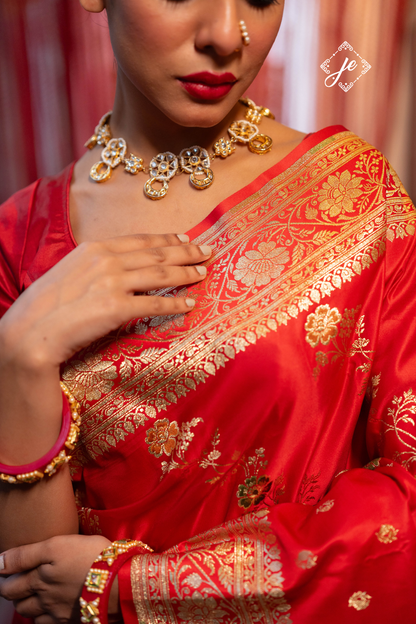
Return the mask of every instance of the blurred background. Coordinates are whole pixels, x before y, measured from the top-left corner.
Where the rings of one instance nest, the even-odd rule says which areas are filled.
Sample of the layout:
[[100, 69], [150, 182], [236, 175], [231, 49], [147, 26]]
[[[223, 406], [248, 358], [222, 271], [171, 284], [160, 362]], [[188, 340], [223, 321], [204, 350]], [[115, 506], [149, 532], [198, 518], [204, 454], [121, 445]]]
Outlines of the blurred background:
[[[308, 133], [331, 124], [342, 124], [378, 148], [388, 157], [415, 202], [416, 198], [416, 156], [414, 148], [416, 136], [416, 0], [286, 0], [285, 15], [280, 33], [262, 70], [247, 93], [257, 102], [270, 108], [281, 122]], [[112, 107], [116, 73], [105, 14], [86, 14], [75, 0], [0, 0], [0, 136], [3, 147], [0, 171], [0, 202], [39, 177], [56, 173], [71, 161], [80, 157], [84, 151], [83, 144], [92, 133], [101, 115]], [[328, 89], [324, 84], [326, 76], [320, 66], [346, 40], [372, 67], [347, 93], [337, 86]]]

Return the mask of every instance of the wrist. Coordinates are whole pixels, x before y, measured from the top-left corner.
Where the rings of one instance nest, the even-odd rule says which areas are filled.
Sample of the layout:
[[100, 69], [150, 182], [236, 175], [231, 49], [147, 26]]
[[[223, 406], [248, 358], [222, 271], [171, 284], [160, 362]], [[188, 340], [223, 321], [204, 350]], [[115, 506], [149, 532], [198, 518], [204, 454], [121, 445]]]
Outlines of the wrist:
[[81, 624], [113, 624], [122, 618], [119, 601], [118, 572], [129, 559], [138, 554], [153, 552], [150, 547], [137, 540], [117, 540], [106, 547], [94, 562], [86, 577], [80, 599]]
[[22, 365], [7, 352], [0, 355], [0, 462], [11, 465], [17, 465], [29, 463], [43, 456], [53, 445], [59, 436], [62, 420], [62, 396], [59, 384], [59, 368], [50, 366], [41, 368], [33, 368], [29, 362]]

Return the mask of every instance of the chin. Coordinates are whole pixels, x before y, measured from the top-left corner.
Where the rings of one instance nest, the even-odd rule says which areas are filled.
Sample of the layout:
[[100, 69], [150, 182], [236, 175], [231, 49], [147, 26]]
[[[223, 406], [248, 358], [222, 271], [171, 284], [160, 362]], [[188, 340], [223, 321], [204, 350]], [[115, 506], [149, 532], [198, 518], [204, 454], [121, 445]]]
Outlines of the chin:
[[199, 102], [190, 100], [179, 108], [175, 106], [175, 110], [167, 107], [160, 110], [171, 120], [178, 125], [189, 128], [195, 127], [204, 128], [211, 128], [221, 123], [224, 119], [236, 105], [240, 95], [231, 97], [226, 97], [220, 100]]

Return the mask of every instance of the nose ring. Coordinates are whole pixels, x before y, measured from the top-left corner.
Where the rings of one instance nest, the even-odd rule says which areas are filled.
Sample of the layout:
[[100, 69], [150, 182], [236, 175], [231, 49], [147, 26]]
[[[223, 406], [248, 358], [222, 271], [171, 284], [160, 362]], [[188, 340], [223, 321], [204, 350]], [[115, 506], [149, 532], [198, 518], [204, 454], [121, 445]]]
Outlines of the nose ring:
[[240, 20], [239, 25], [241, 33], [242, 39], [244, 45], [247, 46], [250, 44], [250, 39], [245, 22], [242, 20]]

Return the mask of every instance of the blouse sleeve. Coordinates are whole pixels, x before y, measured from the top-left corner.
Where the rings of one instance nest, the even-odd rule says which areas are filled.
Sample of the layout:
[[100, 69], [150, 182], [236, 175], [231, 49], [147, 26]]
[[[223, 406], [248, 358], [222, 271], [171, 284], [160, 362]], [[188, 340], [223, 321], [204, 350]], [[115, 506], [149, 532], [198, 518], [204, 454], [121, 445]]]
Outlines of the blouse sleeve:
[[125, 624], [163, 622], [167, 624], [187, 622], [233, 623], [330, 624], [416, 621], [416, 354], [415, 289], [416, 279], [414, 226], [404, 219], [400, 225], [400, 202], [393, 201], [402, 187], [392, 171], [390, 204], [387, 187], [387, 213], [394, 216], [386, 234], [385, 287], [383, 309], [366, 402], [366, 444], [371, 462], [366, 467], [353, 468], [336, 476], [330, 489], [316, 507], [295, 503], [283, 503], [247, 514], [182, 543], [161, 554], [138, 555], [126, 564], [119, 575], [121, 601]]
[[22, 282], [21, 270], [28, 228], [31, 207], [36, 183], [15, 194], [0, 206], [0, 319], [21, 293], [23, 287]]

